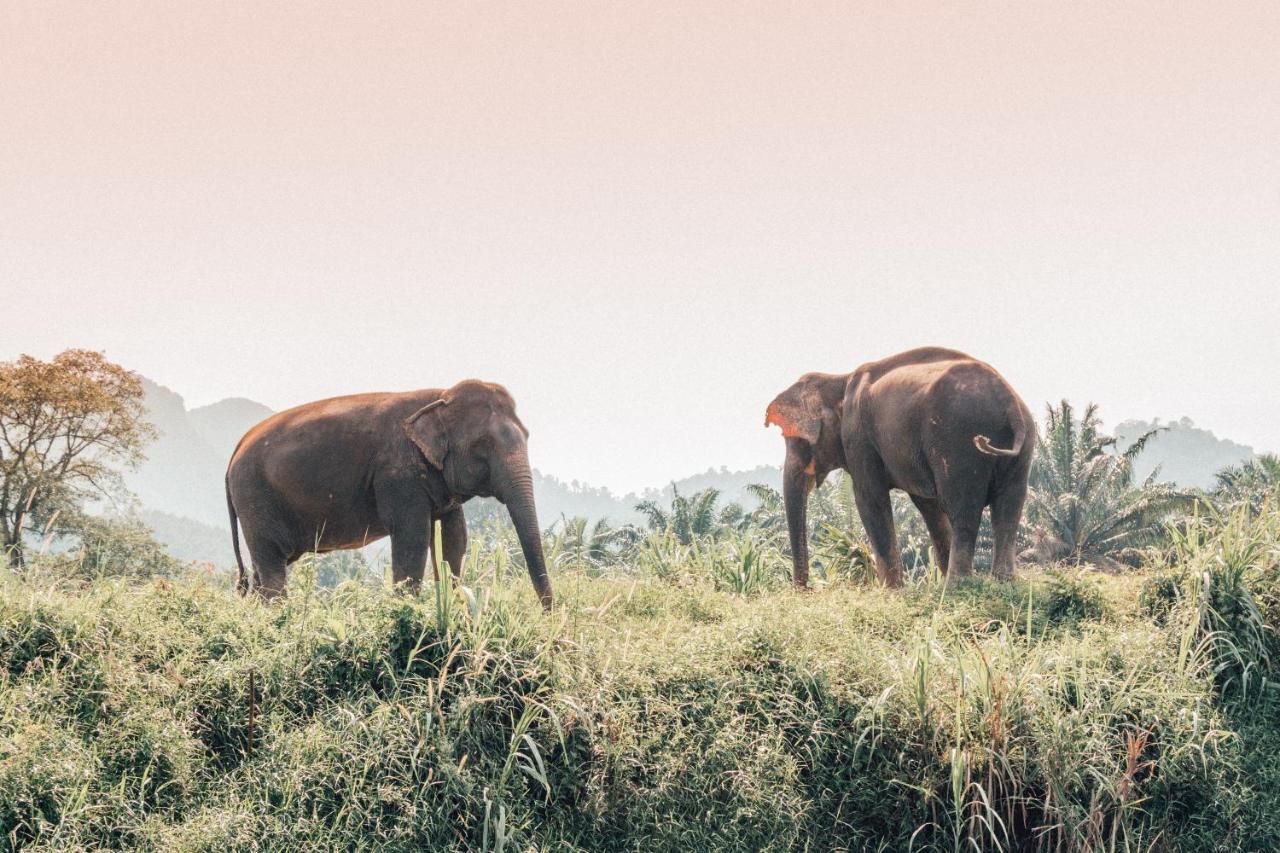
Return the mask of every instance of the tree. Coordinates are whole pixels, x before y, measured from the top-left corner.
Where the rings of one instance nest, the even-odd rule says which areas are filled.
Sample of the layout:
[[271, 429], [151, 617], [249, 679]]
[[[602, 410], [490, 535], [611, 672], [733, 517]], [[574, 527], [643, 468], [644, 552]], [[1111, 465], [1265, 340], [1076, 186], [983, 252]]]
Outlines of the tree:
[[1217, 473], [1213, 496], [1216, 501], [1227, 506], [1247, 505], [1253, 513], [1259, 512], [1269, 499], [1274, 507], [1280, 504], [1280, 455], [1264, 454], [1248, 462], [1238, 465], [1227, 466]]
[[171, 555], [162, 543], [156, 540], [150, 527], [139, 518], [132, 516], [82, 516], [76, 513], [73, 521], [65, 525], [60, 524], [64, 533], [72, 535], [79, 540], [79, 547], [48, 558], [57, 569], [60, 576], [78, 576], [85, 579], [105, 576], [144, 578], [177, 576], [184, 563]]
[[1156, 542], [1165, 532], [1164, 523], [1173, 512], [1194, 502], [1193, 494], [1155, 481], [1158, 471], [1153, 471], [1140, 486], [1133, 483], [1133, 462], [1157, 430], [1148, 430], [1121, 453], [1114, 452], [1115, 438], [1101, 434], [1097, 406], [1091, 403], [1077, 421], [1070, 403], [1064, 400], [1056, 407], [1047, 408], [1045, 428], [1030, 474], [1027, 519], [1032, 526], [1033, 555], [1042, 560], [1068, 559], [1108, 565], [1134, 558], [1136, 549]]
[[47, 362], [24, 355], [13, 361], [0, 362], [0, 530], [11, 567], [23, 565], [23, 529], [51, 524], [61, 515], [77, 513], [86, 500], [125, 493], [117, 466], [136, 466], [143, 458], [143, 448], [156, 432], [144, 418], [143, 388], [139, 377], [96, 352], [74, 349], [65, 351]]
[[715, 534], [719, 519], [715, 511], [720, 492], [714, 488], [703, 489], [688, 497], [680, 495], [673, 482], [672, 486], [673, 496], [669, 510], [665, 510], [652, 500], [642, 501], [635, 506], [636, 511], [646, 516], [649, 528], [655, 531], [671, 530], [682, 544], [690, 544], [695, 538]]

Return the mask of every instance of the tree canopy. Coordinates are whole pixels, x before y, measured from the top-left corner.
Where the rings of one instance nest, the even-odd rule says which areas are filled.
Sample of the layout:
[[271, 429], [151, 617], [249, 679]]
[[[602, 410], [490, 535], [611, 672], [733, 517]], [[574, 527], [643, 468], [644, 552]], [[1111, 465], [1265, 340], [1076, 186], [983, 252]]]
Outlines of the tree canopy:
[[156, 432], [146, 420], [140, 377], [91, 350], [70, 349], [45, 362], [27, 355], [0, 364], [0, 533], [11, 565], [23, 564], [23, 531], [51, 526], [59, 517], [78, 513], [85, 501], [97, 497], [110, 497], [124, 493], [118, 468], [137, 465], [143, 458], [143, 448]]

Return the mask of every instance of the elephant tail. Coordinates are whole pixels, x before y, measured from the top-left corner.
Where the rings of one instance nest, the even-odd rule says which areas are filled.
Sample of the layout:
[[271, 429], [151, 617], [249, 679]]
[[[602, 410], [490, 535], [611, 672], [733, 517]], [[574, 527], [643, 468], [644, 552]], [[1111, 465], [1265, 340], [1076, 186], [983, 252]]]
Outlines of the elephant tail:
[[231, 496], [228, 474], [224, 481], [226, 490], [226, 498], [234, 553], [238, 569], [237, 592], [241, 595], [248, 593], [249, 585], [247, 573], [241, 554], [238, 524], [238, 517]]
[[1011, 401], [1007, 413], [1008, 422], [1014, 431], [1014, 442], [1012, 447], [1008, 449], [997, 447], [992, 444], [990, 438], [984, 435], [976, 435], [973, 440], [974, 444], [981, 453], [988, 455], [1006, 457], [1016, 457], [1021, 454], [1026, 440], [1028, 427], [1019, 407], [1015, 402]]

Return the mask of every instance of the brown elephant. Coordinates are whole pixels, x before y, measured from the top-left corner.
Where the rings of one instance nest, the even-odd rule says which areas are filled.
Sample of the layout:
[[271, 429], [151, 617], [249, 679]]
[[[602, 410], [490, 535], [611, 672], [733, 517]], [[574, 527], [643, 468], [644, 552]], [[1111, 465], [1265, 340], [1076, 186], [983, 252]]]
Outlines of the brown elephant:
[[949, 581], [970, 575], [983, 508], [990, 505], [995, 551], [992, 568], [997, 576], [1011, 577], [1014, 566], [1015, 538], [1024, 503], [1035, 440], [1034, 422], [1026, 405], [993, 367], [958, 351], [921, 347], [861, 366], [849, 374], [808, 373], [769, 404], [764, 425], [779, 424], [786, 441], [783, 489], [797, 587], [807, 586], [809, 563], [806, 523], [807, 495], [838, 467], [851, 474], [856, 506], [869, 538], [880, 580], [891, 587], [902, 584], [903, 567], [891, 509], [890, 490], [899, 489], [908, 494], [927, 524], [937, 562]]
[[252, 560], [256, 590], [269, 599], [284, 592], [286, 567], [305, 553], [355, 548], [390, 535], [393, 581], [416, 589], [421, 582], [433, 536], [433, 520], [441, 523], [443, 557], [458, 575], [468, 542], [462, 504], [474, 496], [492, 496], [503, 502], [511, 515], [535, 589], [545, 609], [553, 603], [534, 502], [526, 441], [529, 433], [516, 415], [513, 398], [503, 386], [469, 379], [450, 388], [394, 393], [372, 393], [321, 400], [275, 414], [249, 430], [234, 451], [226, 475], [227, 500], [242, 594], [249, 588], [236, 530], [239, 517]]

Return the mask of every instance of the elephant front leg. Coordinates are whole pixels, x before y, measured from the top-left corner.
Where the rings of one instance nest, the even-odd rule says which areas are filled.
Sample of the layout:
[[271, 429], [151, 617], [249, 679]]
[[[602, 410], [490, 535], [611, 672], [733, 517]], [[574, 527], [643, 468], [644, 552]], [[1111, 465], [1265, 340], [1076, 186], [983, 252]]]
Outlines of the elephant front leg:
[[393, 585], [415, 594], [419, 589], [424, 575], [429, 547], [432, 525], [420, 523], [416, 525], [407, 524], [399, 525], [391, 532], [392, 572]]
[[887, 587], [902, 587], [904, 571], [892, 513], [892, 507], [889, 490], [877, 491], [859, 490], [855, 485], [855, 502], [872, 547], [878, 579]]
[[[441, 525], [441, 557], [449, 566], [454, 579], [461, 578], [468, 542], [468, 537], [465, 517], [461, 507], [440, 515], [436, 519]], [[434, 558], [432, 564], [433, 574], [438, 582], [438, 568]]]

